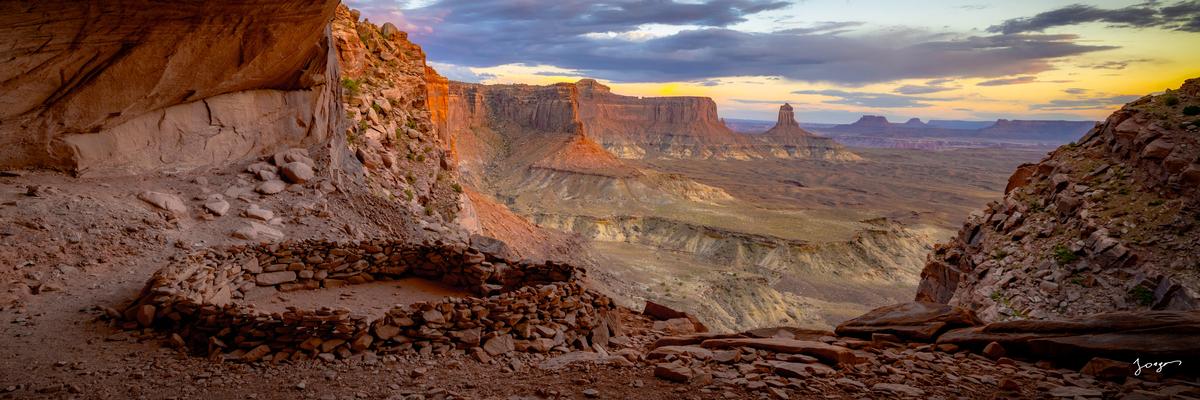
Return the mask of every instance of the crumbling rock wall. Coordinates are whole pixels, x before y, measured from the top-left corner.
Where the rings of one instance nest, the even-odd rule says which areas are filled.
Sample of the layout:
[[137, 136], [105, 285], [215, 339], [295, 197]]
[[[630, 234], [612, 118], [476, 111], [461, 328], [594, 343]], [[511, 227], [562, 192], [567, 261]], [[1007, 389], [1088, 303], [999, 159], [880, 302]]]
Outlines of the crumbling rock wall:
[[[572, 266], [550, 262], [515, 261], [460, 245], [436, 243], [411, 244], [392, 241], [376, 240], [356, 243], [330, 243], [311, 241], [205, 250], [183, 256], [154, 274], [133, 304], [124, 311], [126, 328], [151, 327], [173, 334], [172, 342], [207, 354], [245, 361], [292, 359], [314, 357], [345, 357], [367, 350], [386, 353], [414, 351], [444, 353], [455, 349], [499, 355], [510, 351], [548, 352], [552, 349], [590, 348], [592, 342], [603, 342], [620, 327], [609, 327], [619, 322], [609, 313], [616, 306], [606, 297], [584, 288], [578, 280], [583, 271]], [[251, 288], [268, 286], [283, 291], [312, 290], [415, 275], [468, 289], [480, 296], [398, 306], [372, 322], [345, 309], [294, 310], [267, 314], [237, 302]]]
[[149, 1], [79, 3], [55, 0], [6, 2], [0, 6], [0, 49], [0, 92], [22, 94], [0, 98], [0, 168], [43, 167], [69, 170], [85, 175], [114, 175], [195, 168], [265, 154], [280, 146], [305, 146], [326, 141], [337, 131], [342, 117], [337, 102], [337, 70], [328, 25], [338, 1], [173, 2], [169, 7]]

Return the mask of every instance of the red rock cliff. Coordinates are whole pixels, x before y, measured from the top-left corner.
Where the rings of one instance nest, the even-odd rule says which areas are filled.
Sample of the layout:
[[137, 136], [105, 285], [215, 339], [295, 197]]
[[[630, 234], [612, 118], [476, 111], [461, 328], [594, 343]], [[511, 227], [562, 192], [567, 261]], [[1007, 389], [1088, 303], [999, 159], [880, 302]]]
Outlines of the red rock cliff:
[[337, 70], [327, 28], [338, 1], [182, 1], [167, 5], [145, 0], [118, 2], [49, 1], [0, 3], [0, 40], [6, 54], [0, 62], [0, 92], [23, 94], [0, 99], [0, 167], [49, 167], [89, 174], [123, 174], [214, 165], [267, 152], [278, 146], [311, 144], [328, 138], [341, 120], [336, 95]]

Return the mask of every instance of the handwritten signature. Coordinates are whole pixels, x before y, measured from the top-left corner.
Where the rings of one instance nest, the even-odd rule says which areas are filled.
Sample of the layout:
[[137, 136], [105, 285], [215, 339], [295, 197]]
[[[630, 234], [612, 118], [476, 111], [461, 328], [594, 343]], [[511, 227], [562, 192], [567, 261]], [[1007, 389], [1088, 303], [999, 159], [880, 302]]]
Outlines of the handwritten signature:
[[1143, 369], [1147, 369], [1154, 368], [1156, 373], [1161, 373], [1164, 368], [1170, 365], [1182, 365], [1182, 360], [1177, 360], [1161, 362], [1150, 362], [1143, 364], [1140, 361], [1140, 357], [1133, 362], [1133, 365], [1137, 368], [1134, 375], [1139, 377]]

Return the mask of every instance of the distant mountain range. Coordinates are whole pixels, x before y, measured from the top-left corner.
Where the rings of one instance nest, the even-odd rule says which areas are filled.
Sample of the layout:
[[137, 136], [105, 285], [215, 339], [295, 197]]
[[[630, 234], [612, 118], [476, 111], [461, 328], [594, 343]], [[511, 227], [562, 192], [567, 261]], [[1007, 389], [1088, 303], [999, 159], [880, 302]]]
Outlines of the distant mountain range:
[[[800, 123], [801, 127], [833, 138], [846, 145], [866, 147], [923, 148], [931, 149], [957, 147], [1052, 147], [1075, 141], [1095, 125], [1096, 121], [1030, 120], [1015, 120], [1001, 119], [994, 121], [932, 120], [924, 122], [915, 117], [903, 123], [894, 123], [881, 116], [865, 115], [852, 124], [830, 124]], [[736, 131], [750, 134], [761, 133], [774, 124], [768, 121], [736, 119], [725, 119], [726, 125]]]

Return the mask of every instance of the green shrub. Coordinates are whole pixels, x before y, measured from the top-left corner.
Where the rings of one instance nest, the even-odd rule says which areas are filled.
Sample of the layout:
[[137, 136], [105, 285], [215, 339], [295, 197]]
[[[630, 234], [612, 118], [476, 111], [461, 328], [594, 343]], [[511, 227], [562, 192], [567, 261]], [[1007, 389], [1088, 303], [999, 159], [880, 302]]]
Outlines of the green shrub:
[[406, 200], [410, 201], [412, 200], [414, 196], [412, 190], [410, 189], [405, 189], [404, 191], [406, 198]]
[[457, 193], [461, 193], [464, 191], [463, 190], [462, 186], [458, 183], [454, 183], [451, 187]]
[[1172, 107], [1176, 106], [1179, 102], [1178, 97], [1173, 93], [1169, 91], [1162, 95], [1162, 101], [1164, 105], [1168, 107]]
[[1155, 200], [1151, 200], [1148, 204], [1151, 206], [1160, 206], [1164, 204], [1165, 204], [1165, 200], [1161, 199], [1153, 199]]
[[341, 83], [344, 89], [346, 90], [349, 97], [353, 97], [357, 96], [361, 89], [361, 81], [348, 78], [343, 78]]
[[1139, 285], [1130, 290], [1130, 295], [1135, 301], [1144, 306], [1148, 306], [1152, 305], [1154, 298], [1154, 294], [1151, 290], [1144, 286]]
[[1182, 111], [1185, 116], [1191, 116], [1200, 115], [1200, 106], [1196, 105], [1191, 105], [1184, 107]]
[[1078, 259], [1078, 255], [1071, 251], [1064, 245], [1057, 245], [1054, 249], [1053, 255], [1057, 262], [1061, 265], [1065, 265], [1075, 261]]

